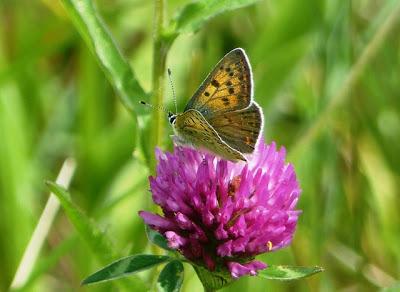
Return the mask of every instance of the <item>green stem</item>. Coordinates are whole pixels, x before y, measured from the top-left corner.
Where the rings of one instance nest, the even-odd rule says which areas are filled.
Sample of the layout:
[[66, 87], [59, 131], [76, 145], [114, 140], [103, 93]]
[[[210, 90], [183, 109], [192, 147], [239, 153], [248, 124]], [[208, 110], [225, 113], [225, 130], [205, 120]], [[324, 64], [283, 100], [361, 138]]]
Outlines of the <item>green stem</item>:
[[[153, 66], [152, 70], [153, 94], [152, 104], [157, 107], [162, 106], [163, 105], [164, 87], [164, 81], [166, 69], [166, 58], [170, 45], [168, 41], [162, 36], [165, 28], [165, 14], [166, 0], [154, 0], [154, 20], [153, 43]], [[152, 135], [150, 143], [153, 150], [156, 146], [161, 146], [162, 144], [164, 125], [165, 115], [162, 111], [154, 110], [152, 114], [152, 120], [151, 131]], [[156, 162], [153, 155], [150, 162], [151, 171], [154, 171]]]
[[[153, 36], [153, 53], [152, 76], [152, 83], [153, 89], [152, 104], [157, 108], [163, 105], [163, 101], [165, 85], [166, 61], [167, 56], [170, 45], [170, 42], [164, 37], [165, 23], [165, 12], [167, 0], [154, 0], [154, 13]], [[166, 118], [165, 113], [159, 110], [152, 111], [151, 126], [150, 148], [152, 153], [150, 160], [150, 173], [155, 174], [156, 160], [154, 154], [154, 148], [162, 146], [163, 141], [164, 121]], [[159, 269], [154, 269], [150, 276], [150, 281], [154, 286], [159, 273]], [[162, 250], [154, 245], [151, 247], [153, 254], [158, 254], [162, 253]], [[157, 210], [156, 205], [153, 205], [153, 211]]]

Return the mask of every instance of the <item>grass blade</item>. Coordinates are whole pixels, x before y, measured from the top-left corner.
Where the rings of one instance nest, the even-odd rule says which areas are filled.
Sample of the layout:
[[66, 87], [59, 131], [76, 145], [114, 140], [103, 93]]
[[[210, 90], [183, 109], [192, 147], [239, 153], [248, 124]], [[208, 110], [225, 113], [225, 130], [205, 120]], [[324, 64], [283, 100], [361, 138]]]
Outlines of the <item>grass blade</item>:
[[[11, 285], [11, 288], [19, 288], [25, 285], [30, 276], [34, 266], [42, 248], [44, 241], [48, 234], [53, 223], [54, 219], [58, 212], [60, 204], [52, 193], [50, 196], [43, 211], [25, 251]], [[70, 158], [65, 160], [57, 179], [57, 183], [62, 185], [68, 187], [75, 171], [76, 163], [74, 159]]]
[[68, 217], [81, 237], [83, 238], [93, 252], [101, 262], [105, 263], [111, 261], [113, 257], [113, 253], [111, 248], [111, 244], [105, 236], [83, 212], [72, 202], [70, 198], [70, 194], [62, 187], [53, 182], [47, 181], [46, 183], [50, 190], [56, 195]]
[[174, 20], [174, 24], [176, 25], [176, 30], [178, 33], [187, 32], [194, 32], [201, 28], [204, 23], [213, 17], [224, 12], [233, 10], [247, 6], [255, 3], [259, 1], [259, 0], [216, 0], [207, 0], [205, 1], [199, 1], [190, 3], [183, 7], [183, 8], [177, 15]]
[[334, 112], [348, 99], [350, 98], [354, 88], [364, 72], [366, 67], [373, 61], [380, 49], [391, 33], [398, 25], [400, 17], [400, 2], [390, 12], [385, 21], [379, 28], [375, 34], [364, 48], [359, 57], [349, 72], [342, 87], [340, 89], [330, 100], [329, 104], [321, 112], [310, 128], [303, 134], [289, 154], [289, 160], [293, 160], [296, 158], [301, 156], [301, 151], [307, 148], [306, 146], [314, 140], [330, 121]]
[[91, 0], [61, 0], [81, 35], [95, 56], [109, 80], [117, 91], [122, 103], [130, 112], [141, 113], [141, 107], [137, 106], [142, 99], [147, 99], [147, 95], [137, 80], [130, 66], [120, 51], [112, 36], [105, 25]]

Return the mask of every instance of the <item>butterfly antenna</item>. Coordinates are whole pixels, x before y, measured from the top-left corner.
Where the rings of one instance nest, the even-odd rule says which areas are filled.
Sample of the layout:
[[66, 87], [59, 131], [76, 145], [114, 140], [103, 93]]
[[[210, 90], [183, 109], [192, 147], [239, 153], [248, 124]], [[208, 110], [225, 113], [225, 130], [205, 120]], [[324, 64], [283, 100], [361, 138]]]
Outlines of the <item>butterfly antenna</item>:
[[177, 101], [174, 88], [172, 80], [172, 73], [170, 69], [170, 68], [167, 69], [170, 85], [172, 90], [174, 103], [175, 105], [175, 111], [176, 109], [175, 113], [177, 113]]
[[144, 101], [140, 101], [140, 103], [144, 105], [153, 109], [160, 110], [168, 114], [171, 112], [169, 111], [162, 106], [156, 106], [148, 103]]

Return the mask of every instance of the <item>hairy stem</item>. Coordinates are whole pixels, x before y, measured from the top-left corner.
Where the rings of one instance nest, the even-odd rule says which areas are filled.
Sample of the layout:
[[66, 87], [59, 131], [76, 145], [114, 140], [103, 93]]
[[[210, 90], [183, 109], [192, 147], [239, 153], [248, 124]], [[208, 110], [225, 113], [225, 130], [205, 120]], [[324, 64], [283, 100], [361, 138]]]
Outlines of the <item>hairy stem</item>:
[[[164, 81], [166, 69], [166, 59], [169, 48], [169, 44], [163, 36], [165, 19], [166, 0], [154, 0], [154, 20], [153, 43], [153, 66], [152, 70], [153, 96], [152, 103], [157, 107], [163, 105], [164, 87]], [[155, 109], [152, 114], [151, 131], [152, 135], [150, 143], [153, 150], [156, 146], [161, 146], [163, 135], [165, 114]], [[155, 167], [155, 159], [153, 155], [150, 162], [151, 171], [154, 171]]]
[[[163, 101], [165, 85], [166, 60], [170, 44], [163, 35], [165, 28], [165, 12], [167, 0], [154, 0], [153, 48], [152, 80], [153, 91], [152, 104], [157, 108], [163, 105]], [[150, 173], [155, 173], [156, 163], [154, 152], [155, 147], [162, 145], [164, 126], [165, 113], [159, 110], [152, 110], [151, 125], [150, 149], [152, 153], [149, 160]], [[150, 276], [150, 282], [154, 286], [160, 271], [154, 268]], [[151, 248], [153, 254], [161, 254], [162, 250], [154, 245], [152, 245]], [[157, 206], [153, 204], [153, 211], [157, 211]]]

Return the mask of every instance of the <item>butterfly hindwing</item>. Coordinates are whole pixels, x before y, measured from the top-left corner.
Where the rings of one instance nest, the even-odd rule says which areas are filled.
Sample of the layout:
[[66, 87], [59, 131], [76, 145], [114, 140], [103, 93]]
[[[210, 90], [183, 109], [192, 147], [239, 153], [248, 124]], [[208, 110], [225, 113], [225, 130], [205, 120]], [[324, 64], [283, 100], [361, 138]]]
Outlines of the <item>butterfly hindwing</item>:
[[190, 109], [181, 114], [177, 115], [174, 129], [184, 144], [190, 144], [196, 147], [210, 150], [212, 152], [226, 159], [233, 161], [242, 160], [246, 160], [242, 154], [238, 151], [229, 146], [224, 142], [221, 139], [217, 133], [209, 123], [205, 119], [200, 112], [193, 109]]
[[200, 112], [207, 119], [217, 113], [221, 113], [243, 109], [250, 105], [252, 98], [252, 82], [251, 69], [245, 53], [242, 49], [238, 48], [226, 54], [211, 72], [190, 100], [185, 109], [185, 110], [194, 109]]
[[215, 130], [223, 141], [231, 147], [243, 153], [253, 153], [257, 141], [263, 126], [262, 113], [260, 108], [254, 101], [248, 108], [236, 111], [218, 114], [208, 120], [210, 124]]

